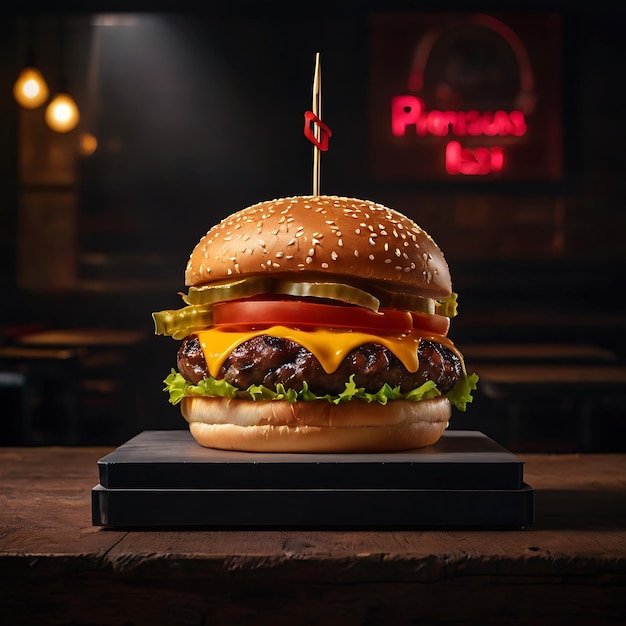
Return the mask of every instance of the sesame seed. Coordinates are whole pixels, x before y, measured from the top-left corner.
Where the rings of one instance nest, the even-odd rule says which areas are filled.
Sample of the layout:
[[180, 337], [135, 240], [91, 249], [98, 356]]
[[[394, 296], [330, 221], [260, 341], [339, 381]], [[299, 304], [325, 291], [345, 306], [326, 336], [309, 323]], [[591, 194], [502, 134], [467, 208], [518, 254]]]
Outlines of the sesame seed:
[[375, 256], [372, 254], [370, 254], [368, 258], [369, 258], [369, 260], [373, 261], [375, 260]]
[[336, 260], [338, 259], [338, 255], [337, 252], [333, 251], [332, 250], [331, 255], [332, 260]]

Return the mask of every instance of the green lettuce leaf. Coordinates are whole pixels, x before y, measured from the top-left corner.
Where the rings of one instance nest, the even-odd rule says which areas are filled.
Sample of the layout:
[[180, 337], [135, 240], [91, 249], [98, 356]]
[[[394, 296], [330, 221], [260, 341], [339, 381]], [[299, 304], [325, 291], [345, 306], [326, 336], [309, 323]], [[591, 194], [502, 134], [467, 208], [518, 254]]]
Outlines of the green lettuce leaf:
[[466, 405], [472, 402], [472, 391], [476, 390], [479, 377], [475, 372], [470, 375], [466, 375], [460, 379], [454, 387], [445, 395], [456, 408], [463, 412], [466, 410]]
[[[377, 393], [370, 393], [355, 384], [353, 374], [345, 384], [345, 389], [337, 395], [326, 394], [322, 396], [314, 394], [304, 381], [302, 391], [287, 389], [280, 383], [275, 391], [261, 385], [251, 385], [247, 390], [239, 390], [228, 382], [208, 377], [194, 385], [185, 380], [181, 374], [173, 369], [164, 381], [165, 385], [164, 391], [168, 392], [170, 404], [177, 405], [185, 396], [202, 396], [246, 399], [255, 401], [284, 400], [289, 402], [325, 400], [337, 404], [354, 400], [369, 402], [377, 402], [383, 405], [390, 401], [399, 400], [419, 401], [442, 395], [433, 381], [427, 381], [419, 387], [403, 394], [398, 387], [393, 388], [385, 383]], [[471, 392], [476, 389], [478, 377], [475, 373], [460, 379], [455, 386], [446, 396], [455, 407], [461, 411], [465, 411], [467, 403], [472, 401]]]

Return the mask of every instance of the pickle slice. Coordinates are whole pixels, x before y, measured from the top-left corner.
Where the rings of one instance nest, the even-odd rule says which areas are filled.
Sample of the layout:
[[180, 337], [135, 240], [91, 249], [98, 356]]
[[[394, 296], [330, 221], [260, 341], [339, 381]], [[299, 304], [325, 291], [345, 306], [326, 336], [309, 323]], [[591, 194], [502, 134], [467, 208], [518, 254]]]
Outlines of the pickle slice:
[[181, 339], [185, 337], [196, 330], [204, 329], [212, 325], [213, 321], [212, 305], [191, 305], [177, 310], [165, 310], [152, 313], [155, 329], [155, 334], [171, 336], [176, 339]]
[[438, 300], [418, 295], [394, 292], [383, 289], [377, 289], [376, 293], [384, 307], [424, 313], [442, 315], [451, 318], [457, 315], [457, 294], [453, 293], [449, 296]]
[[279, 281], [274, 292], [299, 297], [311, 297], [336, 300], [349, 304], [360, 306], [371, 310], [377, 312], [380, 306], [380, 301], [375, 297], [369, 293], [363, 290], [343, 283], [323, 282], [307, 282]]
[[343, 283], [329, 282], [307, 282], [271, 279], [264, 277], [251, 277], [235, 281], [189, 288], [188, 294], [180, 294], [187, 305], [205, 305], [221, 302], [241, 299], [265, 293], [287, 295], [297, 297], [311, 297], [335, 300], [367, 308], [377, 312], [380, 304], [379, 300], [364, 290]]
[[229, 282], [205, 285], [198, 287], [190, 287], [187, 294], [180, 294], [187, 305], [199, 305], [212, 304], [218, 302], [234, 300], [250, 297], [263, 293], [271, 292], [271, 281], [262, 277], [251, 277]]
[[435, 307], [435, 311], [437, 314], [445, 316], [451, 318], [457, 316], [458, 300], [458, 295], [454, 291], [451, 295], [445, 298], [438, 300]]
[[431, 314], [435, 314], [436, 302], [434, 299], [412, 294], [402, 293], [389, 291], [381, 288], [376, 290], [377, 297], [379, 297], [383, 307], [417, 312]]

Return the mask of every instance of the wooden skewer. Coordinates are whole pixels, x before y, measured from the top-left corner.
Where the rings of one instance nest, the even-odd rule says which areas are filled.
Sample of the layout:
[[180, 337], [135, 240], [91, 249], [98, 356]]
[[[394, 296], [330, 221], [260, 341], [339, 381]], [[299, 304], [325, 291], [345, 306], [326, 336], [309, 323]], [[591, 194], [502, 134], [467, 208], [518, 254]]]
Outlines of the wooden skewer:
[[[320, 121], [322, 118], [321, 76], [320, 53], [316, 53], [312, 100], [312, 112]], [[313, 150], [313, 195], [317, 197], [320, 193], [320, 187], [321, 169], [320, 165], [321, 159], [321, 152], [317, 144]], [[318, 142], [321, 140], [321, 128], [316, 124], [314, 130], [315, 137]]]

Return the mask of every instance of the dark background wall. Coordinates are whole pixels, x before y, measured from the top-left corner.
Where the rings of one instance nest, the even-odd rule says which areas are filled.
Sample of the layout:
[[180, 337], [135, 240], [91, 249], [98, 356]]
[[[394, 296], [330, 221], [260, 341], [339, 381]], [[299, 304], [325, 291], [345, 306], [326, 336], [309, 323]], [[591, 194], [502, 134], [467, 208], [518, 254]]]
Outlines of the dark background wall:
[[[167, 405], [160, 391], [161, 379], [173, 363], [176, 343], [152, 336], [150, 311], [178, 306], [185, 262], [195, 242], [212, 224], [233, 211], [263, 199], [311, 192], [311, 147], [302, 134], [302, 115], [310, 106], [314, 54], [322, 54], [324, 118], [334, 131], [330, 150], [322, 159], [322, 192], [371, 198], [409, 214], [435, 238], [449, 259], [455, 288], [461, 295], [461, 313], [452, 330], [455, 341], [483, 338], [588, 340], [623, 351], [624, 326], [503, 328], [479, 323], [481, 311], [541, 310], [623, 314], [626, 216], [623, 206], [626, 159], [623, 112], [624, 14], [618, 2], [516, 2], [515, 12], [557, 11], [563, 23], [563, 107], [565, 176], [556, 184], [480, 185], [383, 184], [372, 179], [367, 166], [368, 58], [369, 19], [375, 12], [442, 10], [441, 3], [415, 2], [308, 3], [249, 2], [207, 3], [201, 12], [175, 3], [64, 4], [54, 15], [26, 5], [14, 6], [0, 23], [0, 117], [0, 288], [3, 293], [0, 326], [10, 334], [23, 327], [94, 326], [141, 329], [145, 334], [134, 391], [142, 396], [141, 417], [132, 409], [140, 426], [179, 426], [177, 411]], [[23, 63], [29, 29], [34, 23], [37, 61], [53, 86], [63, 64], [83, 116], [81, 126], [68, 137], [49, 137], [40, 112], [19, 112], [9, 90]], [[43, 206], [57, 206], [41, 245], [24, 218]], [[96, 134], [100, 143], [94, 155], [82, 157], [70, 145], [84, 129]], [[447, 4], [445, 9], [507, 12], [509, 2]], [[58, 34], [61, 27], [67, 40], [65, 61], [59, 58]], [[109, 27], [95, 15], [112, 14]]]

